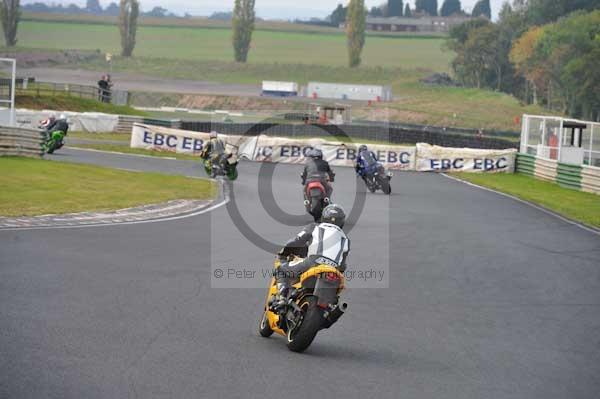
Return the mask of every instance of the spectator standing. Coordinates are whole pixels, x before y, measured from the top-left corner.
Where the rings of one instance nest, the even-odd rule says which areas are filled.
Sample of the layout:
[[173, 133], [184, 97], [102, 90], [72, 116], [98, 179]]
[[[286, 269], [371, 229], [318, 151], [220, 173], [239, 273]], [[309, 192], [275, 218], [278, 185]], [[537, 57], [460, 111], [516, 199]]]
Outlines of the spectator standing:
[[110, 94], [111, 86], [110, 79], [109, 75], [103, 75], [99, 81], [98, 80], [98, 84], [99, 100], [105, 103], [109, 103], [110, 101]]

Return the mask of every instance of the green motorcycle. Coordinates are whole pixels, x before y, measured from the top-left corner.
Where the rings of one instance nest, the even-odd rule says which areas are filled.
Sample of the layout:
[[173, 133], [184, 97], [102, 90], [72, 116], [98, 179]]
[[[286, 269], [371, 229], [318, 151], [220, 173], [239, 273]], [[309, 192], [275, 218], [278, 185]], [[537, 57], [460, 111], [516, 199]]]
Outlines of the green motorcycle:
[[51, 154], [55, 151], [61, 148], [64, 144], [64, 137], [67, 135], [62, 131], [55, 131], [47, 133], [47, 137], [46, 141], [43, 146], [44, 151], [49, 154]]
[[231, 181], [237, 180], [238, 174], [237, 167], [238, 163], [237, 158], [232, 154], [223, 154], [214, 158], [210, 158], [204, 159], [204, 167], [207, 174], [210, 178], [215, 178], [221, 176], [225, 176]]

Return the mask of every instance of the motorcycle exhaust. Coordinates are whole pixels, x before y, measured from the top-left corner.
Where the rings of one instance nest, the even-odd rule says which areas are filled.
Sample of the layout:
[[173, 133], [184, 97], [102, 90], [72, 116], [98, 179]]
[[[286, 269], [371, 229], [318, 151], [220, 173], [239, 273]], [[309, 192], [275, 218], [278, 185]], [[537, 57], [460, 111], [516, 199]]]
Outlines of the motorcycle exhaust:
[[325, 322], [324, 328], [328, 328], [336, 322], [344, 313], [347, 309], [347, 303], [342, 303], [336, 307], [331, 311], [326, 319], [326, 324]]
[[304, 200], [304, 205], [307, 206], [311, 203], [310, 202], [309, 200]]

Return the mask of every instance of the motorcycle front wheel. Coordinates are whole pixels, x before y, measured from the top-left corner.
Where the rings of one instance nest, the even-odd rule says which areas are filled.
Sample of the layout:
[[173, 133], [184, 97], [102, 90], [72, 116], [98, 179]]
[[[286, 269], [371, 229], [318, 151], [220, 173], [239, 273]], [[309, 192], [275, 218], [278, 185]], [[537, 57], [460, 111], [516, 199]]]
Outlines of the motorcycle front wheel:
[[366, 185], [371, 193], [375, 193], [377, 189], [377, 187], [376, 182], [372, 181]]
[[315, 297], [310, 297], [303, 300], [299, 305], [304, 313], [299, 325], [296, 326], [288, 331], [287, 336], [288, 343], [287, 344], [288, 349], [294, 352], [302, 352], [308, 348], [316, 336], [317, 333], [321, 328], [323, 321], [323, 317], [320, 309], [318, 308]]
[[264, 311], [259, 326], [259, 332], [261, 336], [266, 338], [271, 336], [273, 334], [273, 330], [270, 327], [267, 317], [267, 311]]
[[230, 181], [233, 181], [237, 179], [238, 175], [237, 169], [232, 169], [227, 171], [227, 176]]
[[47, 153], [49, 154], [53, 154], [53, 153], [56, 149], [56, 142], [54, 141], [52, 141], [48, 143], [46, 147], [47, 149]]
[[385, 194], [390, 195], [391, 193], [391, 187], [389, 179], [385, 177], [379, 177], [379, 182], [382, 190]]

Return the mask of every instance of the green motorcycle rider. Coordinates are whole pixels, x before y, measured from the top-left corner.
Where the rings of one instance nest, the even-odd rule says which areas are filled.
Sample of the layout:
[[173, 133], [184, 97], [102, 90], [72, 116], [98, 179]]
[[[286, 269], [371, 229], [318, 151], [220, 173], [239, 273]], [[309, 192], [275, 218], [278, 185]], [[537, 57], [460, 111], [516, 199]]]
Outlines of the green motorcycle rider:
[[233, 180], [237, 179], [237, 160], [233, 154], [226, 153], [224, 142], [218, 138], [218, 135], [216, 131], [210, 131], [209, 140], [204, 147], [201, 156], [204, 161], [204, 167], [207, 174], [213, 178], [219, 174], [219, 170], [223, 171], [222, 173], [227, 176], [229, 180]]
[[64, 139], [68, 132], [69, 127], [66, 115], [61, 114], [58, 120], [55, 115], [51, 115], [48, 119], [41, 124], [41, 127], [45, 129], [46, 140], [44, 144], [44, 151], [50, 154], [59, 149], [64, 145]]

